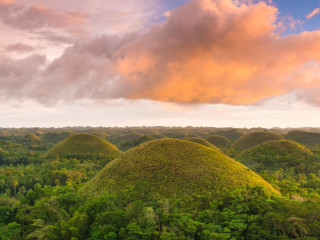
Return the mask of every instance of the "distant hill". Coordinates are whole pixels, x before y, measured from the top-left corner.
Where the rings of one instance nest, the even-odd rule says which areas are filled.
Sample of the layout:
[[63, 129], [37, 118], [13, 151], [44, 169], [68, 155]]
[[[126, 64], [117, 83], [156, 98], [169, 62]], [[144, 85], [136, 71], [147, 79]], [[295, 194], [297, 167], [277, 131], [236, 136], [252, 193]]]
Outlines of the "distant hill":
[[94, 135], [88, 134], [77, 134], [70, 136], [65, 139], [57, 144], [46, 153], [45, 156], [64, 155], [72, 155], [92, 153], [100, 153], [108, 155], [114, 155], [119, 154], [120, 151], [113, 145], [105, 140]]
[[166, 137], [171, 138], [183, 139], [189, 136], [189, 133], [183, 128], [166, 128], [168, 129], [159, 130], [159, 133], [166, 136]]
[[0, 153], [6, 153], [6, 151], [0, 147]]
[[76, 134], [70, 131], [63, 131], [61, 132], [45, 132], [42, 136], [41, 134], [41, 139], [51, 143], [57, 143], [70, 136], [74, 134]]
[[311, 162], [314, 162], [315, 158], [312, 152], [306, 147], [298, 143], [292, 141], [286, 140], [275, 140], [266, 142], [247, 150], [243, 151], [236, 159], [250, 168], [258, 171], [263, 170], [270, 170], [275, 171], [281, 168], [285, 170], [291, 167], [295, 168], [296, 172], [303, 172], [316, 166]]
[[146, 136], [149, 136], [155, 139], [160, 139], [167, 138], [167, 137], [161, 134], [157, 133], [153, 133]]
[[310, 132], [295, 130], [297, 131], [291, 131], [284, 135], [284, 138], [296, 141], [297, 142], [304, 144], [308, 146], [320, 146], [320, 133]]
[[30, 134], [25, 135], [23, 138], [24, 141], [32, 143], [37, 142], [41, 142], [41, 139], [39, 137], [32, 133], [28, 133]]
[[236, 140], [246, 134], [241, 130], [239, 129], [229, 129], [231, 130], [226, 130], [218, 131], [214, 132], [214, 135], [218, 135], [223, 136], [231, 140], [231, 141], [235, 141]]
[[206, 140], [202, 138], [198, 137], [189, 137], [184, 140], [186, 140], [192, 142], [198, 143], [204, 146], [209, 147], [218, 151], [219, 151], [219, 148], [214, 145]]
[[243, 165], [215, 150], [198, 144], [187, 141], [175, 139], [162, 139], [160, 140], [154, 140], [140, 145], [124, 153], [119, 157], [111, 162], [95, 177], [83, 186], [81, 192], [91, 195], [96, 195], [106, 190], [112, 192], [131, 186], [146, 186], [151, 191], [170, 198], [179, 195], [187, 194], [192, 195], [209, 193], [216, 197], [221, 192], [231, 190], [241, 186], [253, 186], [260, 185], [266, 188], [269, 192], [278, 193], [269, 184], [258, 175]]
[[137, 132], [133, 132], [131, 133], [130, 133], [122, 135], [116, 137], [115, 140], [120, 141], [130, 141], [135, 140], [145, 135], [142, 134]]
[[212, 136], [207, 137], [207, 141], [214, 145], [218, 147], [226, 147], [231, 145], [231, 141], [227, 138], [223, 136], [215, 135], [210, 135]]
[[234, 148], [239, 150], [243, 150], [251, 148], [260, 144], [267, 141], [277, 140], [281, 140], [282, 138], [281, 136], [276, 134], [264, 131], [265, 132], [255, 132], [247, 134], [238, 139], [233, 145]]

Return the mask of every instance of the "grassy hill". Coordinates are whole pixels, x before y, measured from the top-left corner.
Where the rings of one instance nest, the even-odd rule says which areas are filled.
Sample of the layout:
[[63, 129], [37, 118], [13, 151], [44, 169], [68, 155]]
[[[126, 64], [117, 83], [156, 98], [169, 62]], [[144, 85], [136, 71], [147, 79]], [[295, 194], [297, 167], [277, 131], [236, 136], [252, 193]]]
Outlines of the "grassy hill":
[[0, 147], [0, 153], [6, 153], [6, 151]]
[[70, 136], [74, 134], [74, 133], [70, 131], [57, 132], [51, 131], [53, 132], [47, 132], [42, 135], [41, 138], [42, 139], [48, 142], [53, 143], [57, 143]]
[[112, 192], [131, 186], [144, 186], [149, 185], [150, 191], [158, 193], [166, 197], [172, 197], [176, 194], [181, 195], [188, 193], [189, 195], [198, 194], [209, 193], [216, 197], [222, 191], [227, 191], [245, 185], [253, 186], [260, 185], [264, 187], [270, 192], [277, 193], [264, 179], [243, 165], [215, 150], [198, 144], [187, 141], [175, 139], [162, 139], [148, 142], [129, 150], [116, 159], [111, 162], [95, 177], [83, 186], [80, 191], [92, 195], [98, 194], [106, 190]]
[[199, 137], [191, 137], [184, 139], [191, 142], [194, 142], [200, 144], [204, 146], [209, 147], [218, 151], [220, 150], [216, 147], [216, 146], [204, 139]]
[[182, 128], [166, 128], [168, 129], [163, 129], [159, 130], [159, 133], [169, 138], [172, 138], [183, 139], [189, 136], [189, 133], [185, 130]]
[[292, 141], [286, 140], [276, 140], [263, 143], [250, 149], [244, 151], [239, 155], [237, 156], [237, 160], [249, 167], [257, 171], [266, 170], [270, 170], [275, 171], [281, 168], [285, 170], [291, 167], [295, 169], [297, 173], [307, 171], [311, 168], [313, 169], [316, 166], [312, 163], [315, 162], [315, 157], [313, 153], [306, 147], [298, 143]]
[[291, 131], [284, 135], [284, 138], [298, 142], [304, 144], [308, 146], [320, 146], [320, 133], [309, 132], [296, 130], [295, 131]]
[[210, 135], [212, 136], [207, 137], [207, 141], [214, 145], [218, 147], [226, 147], [231, 145], [231, 141], [227, 138], [223, 136], [215, 135]]
[[276, 134], [264, 131], [265, 132], [255, 132], [247, 134], [238, 139], [233, 145], [234, 148], [239, 150], [243, 150], [251, 148], [260, 144], [264, 142], [275, 140], [281, 140], [282, 138], [281, 136]]
[[122, 135], [116, 137], [115, 139], [119, 141], [132, 141], [137, 139], [145, 135], [142, 134], [137, 132], [133, 132], [131, 133], [130, 133]]
[[88, 134], [76, 134], [71, 136], [70, 136], [65, 139], [57, 144], [46, 153], [45, 156], [64, 155], [74, 155], [83, 154], [100, 153], [108, 155], [115, 155], [120, 152], [115, 146], [108, 142], [94, 135]]
[[229, 129], [231, 130], [226, 130], [218, 131], [214, 132], [214, 135], [218, 135], [223, 136], [231, 140], [232, 141], [234, 141], [241, 137], [245, 134], [244, 132], [238, 129]]
[[23, 138], [24, 141], [31, 142], [31, 143], [36, 142], [41, 142], [41, 139], [39, 137], [32, 133], [28, 133], [30, 134], [25, 135]]
[[160, 139], [167, 138], [167, 137], [161, 134], [157, 133], [154, 133], [146, 136], [149, 136], [155, 139]]

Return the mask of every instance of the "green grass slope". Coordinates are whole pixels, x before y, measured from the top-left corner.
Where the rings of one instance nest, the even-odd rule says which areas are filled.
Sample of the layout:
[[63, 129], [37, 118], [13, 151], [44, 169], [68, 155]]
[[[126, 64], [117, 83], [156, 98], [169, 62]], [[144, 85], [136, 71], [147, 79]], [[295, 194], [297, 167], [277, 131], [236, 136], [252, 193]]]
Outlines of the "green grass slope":
[[218, 151], [219, 151], [219, 147], [218, 149], [216, 146], [204, 139], [199, 137], [187, 137], [189, 138], [184, 139], [188, 141], [197, 143], [207, 147], [209, 147]]
[[101, 138], [94, 135], [88, 134], [76, 134], [71, 136], [70, 136], [63, 140], [57, 144], [46, 153], [45, 156], [66, 155], [74, 155], [85, 154], [100, 153], [108, 155], [115, 155], [120, 152], [115, 146]]
[[187, 194], [191, 195], [196, 194], [210, 193], [214, 196], [218, 196], [219, 192], [231, 190], [244, 185], [252, 186], [259, 185], [264, 186], [269, 192], [278, 193], [269, 184], [258, 175], [240, 163], [232, 159], [217, 151], [199, 144], [177, 139], [163, 139], [159, 140], [154, 140], [138, 146], [126, 152], [116, 159], [111, 162], [95, 177], [83, 186], [80, 191], [89, 195], [96, 195], [106, 190], [112, 192], [131, 186], [143, 186], [148, 185], [150, 191], [169, 198], [174, 196], [175, 194], [180, 195]]
[[275, 140], [266, 142], [247, 150], [243, 151], [236, 159], [252, 169], [259, 171], [264, 170], [268, 170], [275, 171], [281, 168], [285, 170], [292, 167], [298, 172], [302, 172], [313, 166], [312, 161], [314, 157], [313, 153], [306, 147], [298, 143], [292, 141], [286, 140]]
[[304, 144], [308, 146], [320, 146], [320, 133], [308, 132], [304, 131], [300, 131], [296, 130], [297, 131], [291, 131], [283, 137], [290, 140], [292, 140]]
[[227, 138], [223, 136], [215, 135], [210, 135], [212, 136], [207, 137], [207, 141], [214, 145], [218, 147], [226, 147], [231, 145], [231, 141]]
[[267, 132], [254, 132], [245, 135], [239, 138], [233, 145], [234, 148], [239, 150], [243, 150], [251, 148], [260, 144], [264, 142], [275, 140], [281, 140], [282, 138], [281, 136], [273, 133]]

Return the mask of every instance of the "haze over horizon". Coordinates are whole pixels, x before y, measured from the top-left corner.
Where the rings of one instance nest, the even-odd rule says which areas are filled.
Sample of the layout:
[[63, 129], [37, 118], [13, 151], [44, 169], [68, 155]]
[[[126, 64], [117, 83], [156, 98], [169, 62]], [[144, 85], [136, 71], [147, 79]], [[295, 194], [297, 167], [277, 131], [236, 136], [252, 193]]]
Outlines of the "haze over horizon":
[[310, 0], [306, 3], [298, 0], [139, 0], [109, 1], [97, 0], [44, 1], [32, 0], [0, 0], [0, 127], [52, 127], [75, 126], [195, 126], [230, 127], [319, 127], [320, 117], [320, 14], [320, 0]]

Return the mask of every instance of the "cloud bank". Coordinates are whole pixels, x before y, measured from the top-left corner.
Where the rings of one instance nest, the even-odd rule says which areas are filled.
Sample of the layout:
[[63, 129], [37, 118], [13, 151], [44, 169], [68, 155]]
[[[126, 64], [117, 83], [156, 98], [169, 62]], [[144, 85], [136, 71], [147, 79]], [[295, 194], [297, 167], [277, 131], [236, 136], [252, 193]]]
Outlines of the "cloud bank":
[[[20, 70], [18, 65], [11, 71], [17, 90], [22, 97], [35, 99], [42, 103], [51, 104], [57, 101], [74, 101], [78, 99], [107, 99], [111, 98], [146, 99], [171, 102], [192, 103], [231, 104], [229, 105], [254, 104], [267, 98], [294, 93], [298, 97], [313, 104], [320, 105], [315, 89], [320, 89], [320, 31], [306, 32], [289, 35], [281, 35], [283, 24], [278, 17], [278, 8], [264, 1], [193, 0], [167, 14], [168, 18], [164, 23], [154, 25], [148, 30], [144, 32], [128, 34], [121, 37], [111, 35], [107, 35], [79, 41], [67, 49], [61, 57], [55, 60], [44, 69], [38, 68], [45, 61], [35, 56], [28, 60], [32, 62], [29, 69], [34, 69], [33, 74], [27, 80], [18, 75], [14, 78], [16, 72], [22, 74], [24, 70]], [[2, 91], [3, 96], [9, 97], [12, 86], [6, 84]], [[2, 79], [4, 69], [0, 69], [0, 82], [9, 82]], [[23, 90], [28, 84], [28, 91]]]

